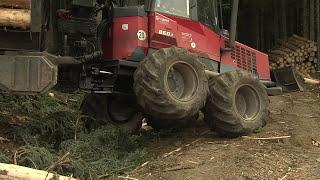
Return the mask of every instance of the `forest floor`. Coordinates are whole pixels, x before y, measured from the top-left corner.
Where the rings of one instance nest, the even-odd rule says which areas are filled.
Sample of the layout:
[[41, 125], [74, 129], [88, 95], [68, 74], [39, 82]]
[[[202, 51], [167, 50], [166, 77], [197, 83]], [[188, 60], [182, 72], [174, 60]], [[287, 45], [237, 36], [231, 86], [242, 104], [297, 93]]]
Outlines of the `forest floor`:
[[141, 167], [132, 172], [130, 176], [142, 179], [160, 179], [177, 180], [196, 179], [198, 180], [205, 179], [277, 179], [281, 180], [288, 179], [320, 179], [320, 93], [298, 92], [279, 96], [271, 97], [271, 103], [270, 118], [267, 126], [258, 133], [249, 137], [274, 137], [289, 136], [283, 139], [273, 140], [256, 140], [242, 137], [235, 139], [224, 139], [211, 132], [203, 126], [184, 130], [161, 138], [149, 147], [149, 152], [153, 153], [154, 158], [146, 163]]
[[[243, 137], [234, 139], [221, 138], [211, 131], [201, 122], [195, 126], [173, 131], [163, 131], [149, 135], [130, 136], [120, 131], [114, 131], [111, 127], [105, 126], [89, 131], [81, 126], [76, 118], [69, 118], [63, 114], [58, 115], [61, 110], [74, 113], [77, 118], [77, 112], [73, 112], [74, 106], [67, 101], [53, 100], [49, 97], [42, 97], [38, 99], [27, 97], [22, 98], [2, 95], [0, 110], [0, 147], [0, 162], [11, 163], [15, 161], [20, 165], [43, 169], [47, 169], [66, 153], [70, 153], [64, 163], [51, 170], [66, 175], [72, 175], [86, 179], [97, 179], [101, 176], [116, 179], [120, 175], [132, 177], [139, 179], [166, 179], [170, 180], [203, 179], [320, 179], [320, 92], [297, 92], [269, 98], [271, 102], [270, 116], [267, 126], [257, 133], [249, 136], [262, 138], [283, 137], [285, 139], [267, 140], [257, 140]], [[29, 114], [41, 110], [41, 116], [36, 114], [41, 123], [37, 120], [31, 120]], [[72, 103], [80, 98], [67, 97]], [[65, 102], [69, 103], [70, 110], [66, 109]], [[22, 125], [21, 121], [27, 122], [28, 126]], [[45, 107], [56, 107], [54, 111]], [[39, 124], [27, 127], [35, 122]], [[70, 129], [67, 133], [60, 134]], [[55, 117], [64, 117], [60, 119]]]

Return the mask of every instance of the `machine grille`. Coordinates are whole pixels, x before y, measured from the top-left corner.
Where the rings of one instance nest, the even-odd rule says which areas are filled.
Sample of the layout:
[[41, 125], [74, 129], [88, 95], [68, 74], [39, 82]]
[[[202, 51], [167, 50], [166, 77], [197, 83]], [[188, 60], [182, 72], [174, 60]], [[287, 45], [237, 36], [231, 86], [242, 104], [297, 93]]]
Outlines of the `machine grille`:
[[238, 67], [254, 74], [258, 74], [257, 70], [256, 59], [256, 55], [254, 52], [247, 49], [243, 47], [236, 45], [234, 49], [231, 54], [231, 58], [235, 61], [236, 61]]

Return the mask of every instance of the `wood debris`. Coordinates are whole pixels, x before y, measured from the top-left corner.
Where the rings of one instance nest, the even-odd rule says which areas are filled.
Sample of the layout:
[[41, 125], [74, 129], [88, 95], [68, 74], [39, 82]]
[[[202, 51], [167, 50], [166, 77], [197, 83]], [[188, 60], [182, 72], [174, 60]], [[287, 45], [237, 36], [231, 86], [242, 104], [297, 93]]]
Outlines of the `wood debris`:
[[0, 179], [23, 179], [42, 180], [47, 180], [51, 179], [58, 180], [76, 180], [75, 178], [63, 176], [45, 171], [38, 170], [20, 166], [9, 164], [0, 163]]
[[190, 169], [196, 169], [194, 168], [196, 167], [183, 165], [179, 165], [174, 167], [168, 168], [167, 168], [163, 171], [167, 172], [172, 171], [176, 171]]
[[286, 136], [274, 137], [260, 138], [255, 137], [243, 136], [243, 138], [253, 140], [274, 140], [287, 139], [292, 137], [290, 136]]
[[320, 147], [320, 142], [316, 140], [312, 139], [312, 145], [317, 146], [315, 147]]
[[317, 46], [316, 42], [306, 39], [296, 35], [294, 35], [286, 40], [278, 40], [277, 42], [278, 46], [275, 48], [269, 51], [270, 63], [270, 69], [273, 70], [288, 67], [292, 67], [303, 74], [304, 74], [304, 77], [309, 77], [309, 73], [316, 73], [317, 65]]
[[127, 176], [118, 176], [118, 178], [128, 180], [139, 180], [139, 179]]

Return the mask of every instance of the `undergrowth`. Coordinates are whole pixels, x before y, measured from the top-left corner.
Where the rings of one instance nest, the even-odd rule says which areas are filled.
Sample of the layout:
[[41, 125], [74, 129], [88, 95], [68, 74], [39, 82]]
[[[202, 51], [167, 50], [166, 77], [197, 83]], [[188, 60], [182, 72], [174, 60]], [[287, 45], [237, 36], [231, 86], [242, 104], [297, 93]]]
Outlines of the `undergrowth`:
[[10, 161], [10, 159], [5, 155], [0, 152], [0, 162], [3, 163], [9, 163]]
[[96, 179], [100, 176], [107, 174], [113, 175], [122, 174], [135, 168], [138, 164], [142, 162], [146, 155], [144, 148], [144, 139], [140, 136], [135, 136], [124, 130], [115, 127], [111, 125], [104, 125], [94, 129], [88, 129], [86, 118], [78, 111], [83, 94], [79, 93], [73, 94], [62, 94], [55, 91], [56, 96], [50, 97], [46, 95], [40, 96], [17, 96], [4, 93], [0, 93], [0, 123], [7, 123], [11, 124], [11, 128], [4, 130], [6, 137], [12, 140], [14, 139], [17, 146], [17, 150], [10, 158], [0, 153], [0, 162], [7, 163], [17, 162], [18, 165], [55, 172], [64, 175], [76, 177], [83, 179]]

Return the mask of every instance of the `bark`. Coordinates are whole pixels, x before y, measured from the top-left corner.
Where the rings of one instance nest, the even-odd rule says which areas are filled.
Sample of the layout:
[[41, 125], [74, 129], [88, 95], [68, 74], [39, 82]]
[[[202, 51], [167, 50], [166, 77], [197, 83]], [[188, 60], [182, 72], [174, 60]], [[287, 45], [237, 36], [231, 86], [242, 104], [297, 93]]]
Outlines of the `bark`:
[[314, 27], [315, 21], [315, 2], [314, 0], [310, 0], [310, 38], [311, 40], [315, 40], [315, 25]]
[[309, 23], [308, 12], [308, 0], [303, 0], [303, 37], [308, 38], [309, 38], [309, 25], [308, 21]]
[[264, 19], [264, 10], [261, 10], [260, 17], [260, 49], [263, 50], [265, 49], [265, 43], [266, 45], [265, 38], [265, 34]]
[[0, 8], [0, 26], [12, 27], [26, 29], [30, 27], [31, 17], [31, 12], [30, 10], [20, 9], [14, 9]]
[[286, 0], [281, 0], [281, 38], [286, 39], [287, 37], [287, 23], [286, 12], [288, 7], [286, 5]]
[[31, 5], [31, 1], [30, 3], [31, 0], [0, 0], [0, 7], [16, 8], [29, 9], [30, 9]]
[[274, 18], [273, 26], [274, 30], [274, 40], [278, 39], [279, 37], [279, 18], [278, 13], [279, 15], [278, 8], [278, 1], [274, 0], [273, 2], [273, 6], [274, 14], [273, 12]]
[[316, 11], [317, 19], [316, 17], [317, 31], [317, 46], [318, 50], [317, 61], [317, 70], [320, 71], [320, 53], [319, 55], [320, 51], [320, 4], [319, 0], [317, 0], [316, 3]]
[[0, 163], [0, 179], [5, 179], [3, 180], [9, 179], [30, 180], [48, 180], [52, 179], [57, 180], [76, 180], [75, 178], [67, 177], [58, 175], [44, 171], [32, 169], [30, 168], [19, 166], [10, 164], [6, 164]]

